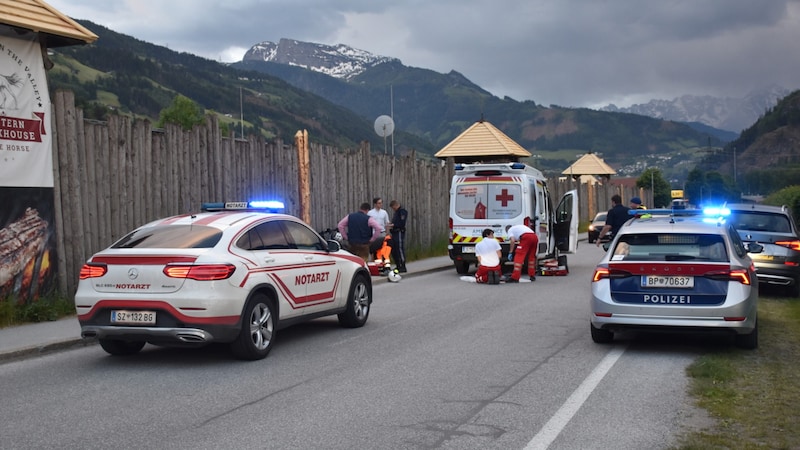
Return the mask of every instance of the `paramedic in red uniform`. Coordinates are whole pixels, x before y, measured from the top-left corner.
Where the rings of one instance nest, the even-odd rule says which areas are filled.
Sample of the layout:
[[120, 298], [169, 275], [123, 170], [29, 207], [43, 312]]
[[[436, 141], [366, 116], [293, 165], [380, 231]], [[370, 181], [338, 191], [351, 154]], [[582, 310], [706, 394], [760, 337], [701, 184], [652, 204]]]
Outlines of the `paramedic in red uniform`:
[[509, 278], [505, 279], [507, 283], [518, 283], [521, 277], [522, 268], [526, 260], [528, 265], [528, 274], [531, 281], [535, 281], [536, 277], [537, 253], [539, 240], [537, 235], [531, 228], [524, 225], [510, 225], [505, 228], [510, 240], [509, 256], [513, 254], [513, 271]]

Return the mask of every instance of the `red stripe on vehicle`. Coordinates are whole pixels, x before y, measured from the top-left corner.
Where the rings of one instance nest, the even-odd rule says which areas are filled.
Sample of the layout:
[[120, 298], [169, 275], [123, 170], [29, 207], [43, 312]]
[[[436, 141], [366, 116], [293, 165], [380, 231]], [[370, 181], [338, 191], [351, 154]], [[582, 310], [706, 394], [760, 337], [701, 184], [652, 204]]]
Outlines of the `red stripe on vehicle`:
[[191, 224], [195, 225], [208, 225], [224, 217], [233, 214], [230, 212], [220, 212], [198, 219]]
[[726, 270], [730, 270], [730, 265], [717, 263], [711, 264], [701, 264], [695, 263], [687, 264], [686, 262], [678, 263], [661, 263], [639, 262], [632, 261], [630, 262], [623, 262], [609, 263], [609, 269], [626, 271], [634, 275], [682, 275], [701, 276], [709, 272], [714, 272]]
[[489, 182], [514, 182], [519, 180], [519, 177], [507, 176], [487, 176], [489, 177], [484, 176], [478, 177], [473, 176], [471, 177], [466, 177], [463, 181], [466, 183]]
[[157, 223], [160, 225], [168, 225], [178, 221], [184, 218], [189, 217], [193, 214], [186, 214], [182, 215], [179, 215], [168, 218], [165, 219]]
[[91, 262], [96, 263], [103, 263], [111, 265], [165, 265], [171, 263], [193, 263], [197, 258], [197, 256], [160, 255], [126, 255], [122, 256], [110, 255], [100, 255], [92, 258]]
[[290, 291], [289, 287], [284, 284], [279, 277], [271, 274], [267, 274], [273, 281], [275, 286], [281, 291], [293, 309], [296, 309], [313, 306], [325, 303], [329, 303], [334, 302], [336, 290], [339, 284], [341, 277], [341, 273], [338, 273], [332, 291], [306, 296], [296, 296]]
[[[163, 301], [143, 300], [101, 300], [96, 303], [88, 313], [77, 316], [79, 321], [87, 321], [91, 319], [102, 309], [110, 308], [115, 309], [149, 310], [164, 311], [168, 312], [186, 325], [196, 324], [211, 325], [235, 325], [239, 321], [239, 316], [196, 317], [192, 316], [187, 316], [168, 303]], [[186, 308], [186, 310], [191, 310], [196, 311], [200, 309], [196, 308]]]

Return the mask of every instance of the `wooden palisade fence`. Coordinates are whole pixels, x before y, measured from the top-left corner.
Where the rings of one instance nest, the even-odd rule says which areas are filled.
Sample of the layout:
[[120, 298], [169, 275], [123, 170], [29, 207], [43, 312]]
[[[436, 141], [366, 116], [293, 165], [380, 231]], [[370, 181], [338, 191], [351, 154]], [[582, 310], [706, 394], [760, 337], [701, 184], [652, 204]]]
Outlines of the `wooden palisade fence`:
[[[70, 296], [75, 291], [81, 266], [94, 253], [104, 248], [137, 226], [166, 216], [197, 212], [203, 202], [210, 202], [278, 199], [285, 203], [287, 214], [300, 215], [296, 148], [279, 140], [268, 142], [262, 138], [234, 139], [221, 135], [216, 117], [209, 116], [205, 124], [186, 132], [178, 126], [167, 126], [164, 130], [154, 129], [149, 121], [122, 116], [111, 116], [108, 122], [84, 121], [82, 110], [75, 107], [72, 91], [57, 91], [54, 96], [54, 130], [53, 149], [55, 184], [54, 192], [58, 257], [59, 289]], [[408, 243], [411, 248], [430, 248], [433, 244], [447, 239], [449, 187], [453, 171], [452, 164], [420, 159], [414, 154], [402, 157], [372, 153], [366, 143], [357, 149], [341, 150], [311, 143], [310, 149], [311, 199], [311, 226], [318, 231], [334, 227], [342, 217], [378, 195], [386, 200], [397, 199], [409, 212]], [[607, 209], [614, 187], [582, 185], [579, 192], [581, 221], [589, 221], [596, 211]], [[570, 181], [551, 180], [550, 184], [555, 202], [565, 190], [574, 188]], [[639, 193], [616, 192], [628, 198]]]

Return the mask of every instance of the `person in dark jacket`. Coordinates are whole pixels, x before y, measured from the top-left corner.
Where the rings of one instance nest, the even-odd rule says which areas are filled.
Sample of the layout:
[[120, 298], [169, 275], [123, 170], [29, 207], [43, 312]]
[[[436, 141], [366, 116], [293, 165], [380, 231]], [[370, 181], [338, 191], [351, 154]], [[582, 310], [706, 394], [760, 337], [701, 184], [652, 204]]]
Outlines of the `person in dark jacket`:
[[337, 226], [341, 234], [347, 238], [349, 245], [349, 251], [367, 261], [369, 260], [369, 253], [370, 243], [374, 240], [380, 237], [381, 227], [376, 220], [367, 214], [370, 209], [369, 203], [361, 203], [360, 210], [350, 214], [341, 219]]
[[397, 200], [392, 200], [389, 205], [394, 212], [392, 222], [390, 229], [391, 233], [392, 257], [394, 259], [398, 272], [404, 273], [407, 272], [406, 266], [405, 241], [406, 228], [408, 213]]
[[642, 200], [638, 197], [632, 197], [629, 202], [630, 204], [629, 208], [632, 209], [646, 209], [646, 207], [642, 205]]
[[621, 227], [630, 217], [628, 214], [629, 208], [622, 205], [622, 200], [620, 195], [616, 194], [611, 197], [612, 207], [607, 214], [606, 224], [600, 232], [596, 241], [596, 246], [599, 246], [601, 241], [607, 234], [613, 238]]

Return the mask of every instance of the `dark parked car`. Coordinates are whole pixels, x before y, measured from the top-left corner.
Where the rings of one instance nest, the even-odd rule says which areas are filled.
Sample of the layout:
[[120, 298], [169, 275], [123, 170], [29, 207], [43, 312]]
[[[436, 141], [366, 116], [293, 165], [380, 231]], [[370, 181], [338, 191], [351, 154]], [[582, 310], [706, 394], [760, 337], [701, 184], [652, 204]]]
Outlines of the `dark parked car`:
[[745, 245], [756, 241], [764, 247], [762, 253], [750, 255], [756, 268], [759, 285], [768, 285], [781, 287], [787, 295], [794, 297], [800, 296], [800, 235], [790, 210], [786, 205], [782, 207], [752, 204], [731, 204], [726, 206], [731, 210], [729, 221], [736, 229]]
[[593, 219], [588, 228], [588, 242], [593, 243], [596, 241], [599, 234], [606, 222], [607, 212], [601, 212], [596, 214], [595, 218]]

